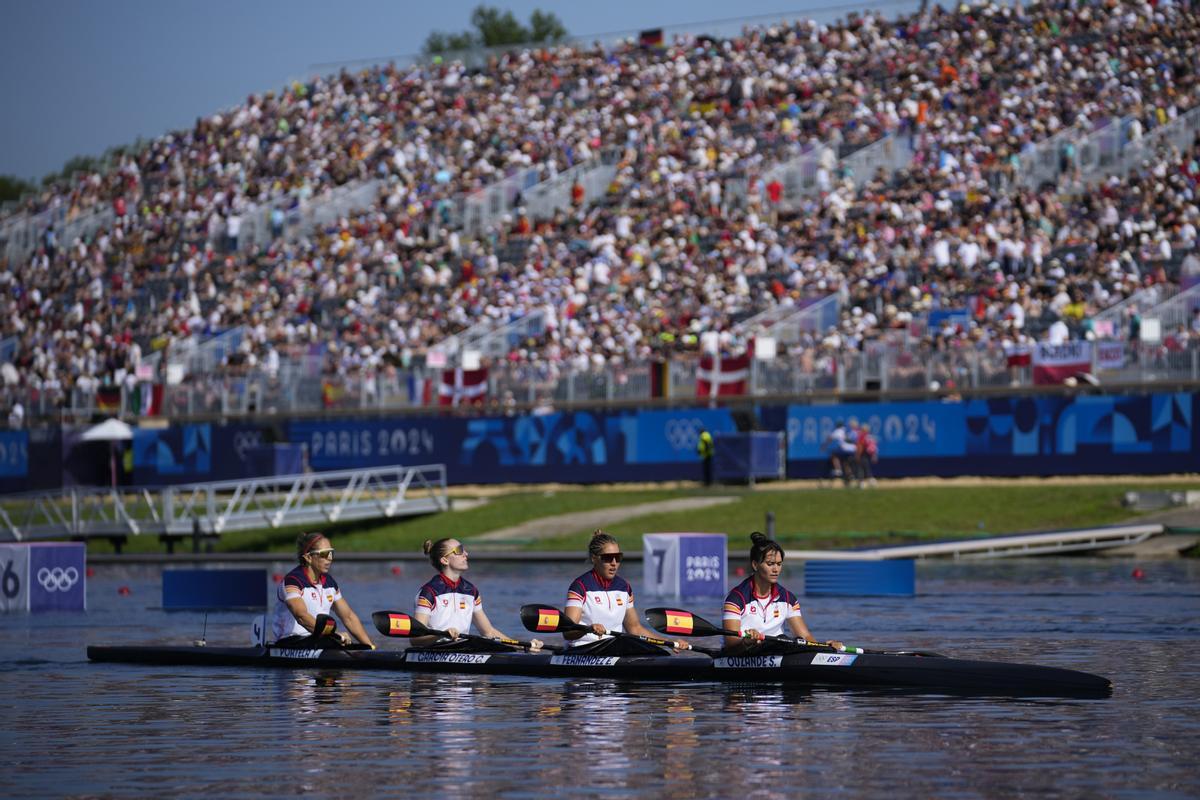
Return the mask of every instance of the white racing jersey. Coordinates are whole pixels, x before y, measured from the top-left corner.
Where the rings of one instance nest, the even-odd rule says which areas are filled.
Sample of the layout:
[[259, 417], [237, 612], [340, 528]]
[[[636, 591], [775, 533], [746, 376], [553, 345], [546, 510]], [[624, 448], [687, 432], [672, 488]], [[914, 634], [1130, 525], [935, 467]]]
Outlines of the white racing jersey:
[[314, 617], [331, 613], [332, 606], [342, 597], [338, 584], [331, 575], [321, 575], [317, 584], [310, 581], [303, 566], [298, 566], [287, 574], [277, 588], [278, 603], [273, 614], [271, 630], [275, 640], [294, 635], [306, 636], [311, 634], [296, 619], [287, 605], [287, 599], [299, 598], [304, 601], [308, 613]]
[[[592, 570], [578, 578], [570, 585], [565, 606], [582, 609], [581, 625], [590, 626], [598, 622], [610, 631], [622, 631], [626, 611], [634, 605], [633, 591], [629, 583], [619, 575], [606, 582]], [[578, 646], [596, 641], [601, 637], [589, 633], [576, 640], [567, 642], [568, 646]]]
[[439, 572], [421, 587], [415, 601], [416, 612], [429, 614], [428, 627], [440, 630], [456, 629], [461, 634], [470, 633], [473, 615], [478, 610], [482, 610], [482, 602], [479, 590], [462, 576], [457, 582], [452, 582]]
[[757, 597], [753, 585], [753, 577], [749, 577], [728, 593], [723, 609], [723, 620], [737, 620], [740, 624], [740, 631], [757, 630], [767, 636], [788, 635], [785, 624], [788, 619], [802, 616], [797, 597], [791, 592], [778, 584], [772, 585], [770, 593], [765, 597]]

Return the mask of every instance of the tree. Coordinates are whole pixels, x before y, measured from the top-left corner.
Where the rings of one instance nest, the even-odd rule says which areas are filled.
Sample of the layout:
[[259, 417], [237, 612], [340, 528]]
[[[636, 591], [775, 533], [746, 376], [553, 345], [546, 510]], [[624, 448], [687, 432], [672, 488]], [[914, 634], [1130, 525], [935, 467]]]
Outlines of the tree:
[[0, 204], [17, 200], [25, 194], [34, 191], [36, 187], [31, 183], [18, 177], [10, 175], [0, 175]]
[[531, 35], [530, 40], [536, 42], [555, 42], [564, 39], [568, 36], [568, 32], [560, 20], [555, 14], [535, 9], [532, 13], [530, 19]]
[[443, 53], [458, 50], [530, 43], [544, 43], [560, 41], [569, 34], [556, 14], [535, 9], [531, 14], [529, 27], [522, 25], [510, 11], [480, 4], [471, 14], [471, 23], [475, 30], [469, 30], [458, 33], [430, 32], [422, 49], [427, 54]]

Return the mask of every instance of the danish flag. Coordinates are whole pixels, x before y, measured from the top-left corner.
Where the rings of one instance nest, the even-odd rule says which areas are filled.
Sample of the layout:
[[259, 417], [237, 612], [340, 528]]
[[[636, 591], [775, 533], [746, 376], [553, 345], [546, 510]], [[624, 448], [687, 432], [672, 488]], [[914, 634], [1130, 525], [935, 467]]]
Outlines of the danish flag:
[[696, 393], [697, 397], [729, 396], [747, 394], [750, 360], [749, 353], [731, 357], [723, 357], [717, 353], [701, 355], [697, 374]]
[[487, 369], [465, 370], [461, 368], [442, 370], [439, 391], [439, 405], [446, 406], [457, 406], [465, 404], [483, 404], [487, 391]]

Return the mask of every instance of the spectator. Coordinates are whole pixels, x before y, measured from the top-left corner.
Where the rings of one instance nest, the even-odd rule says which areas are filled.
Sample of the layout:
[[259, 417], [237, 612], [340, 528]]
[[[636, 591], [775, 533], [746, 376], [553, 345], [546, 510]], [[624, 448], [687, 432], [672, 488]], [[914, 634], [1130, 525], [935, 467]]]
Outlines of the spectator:
[[712, 435], [705, 429], [701, 429], [698, 439], [697, 448], [697, 452], [702, 463], [702, 476], [705, 487], [710, 487], [713, 482], [713, 470], [714, 444]]
[[869, 425], [863, 424], [860, 430], [856, 446], [856, 462], [858, 466], [857, 483], [858, 487], [863, 489], [865, 485], [876, 486], [876, 481], [873, 472], [873, 465], [878, 462], [878, 445]]

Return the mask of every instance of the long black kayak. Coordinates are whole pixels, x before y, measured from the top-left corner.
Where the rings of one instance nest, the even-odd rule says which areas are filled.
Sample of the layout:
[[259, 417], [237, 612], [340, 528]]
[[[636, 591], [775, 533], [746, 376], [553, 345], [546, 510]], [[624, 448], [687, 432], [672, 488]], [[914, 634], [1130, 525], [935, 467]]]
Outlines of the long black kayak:
[[797, 652], [788, 654], [713, 658], [691, 654], [671, 655], [606, 656], [513, 652], [474, 653], [431, 649], [382, 650], [307, 649], [302, 647], [88, 646], [87, 653], [91, 661], [158, 665], [235, 666], [413, 671], [565, 678], [578, 677], [604, 677], [635, 681], [702, 681], [888, 687], [1001, 696], [1108, 697], [1113, 689], [1107, 678], [1083, 672], [1044, 666], [900, 654], [852, 654], [821, 652]]

